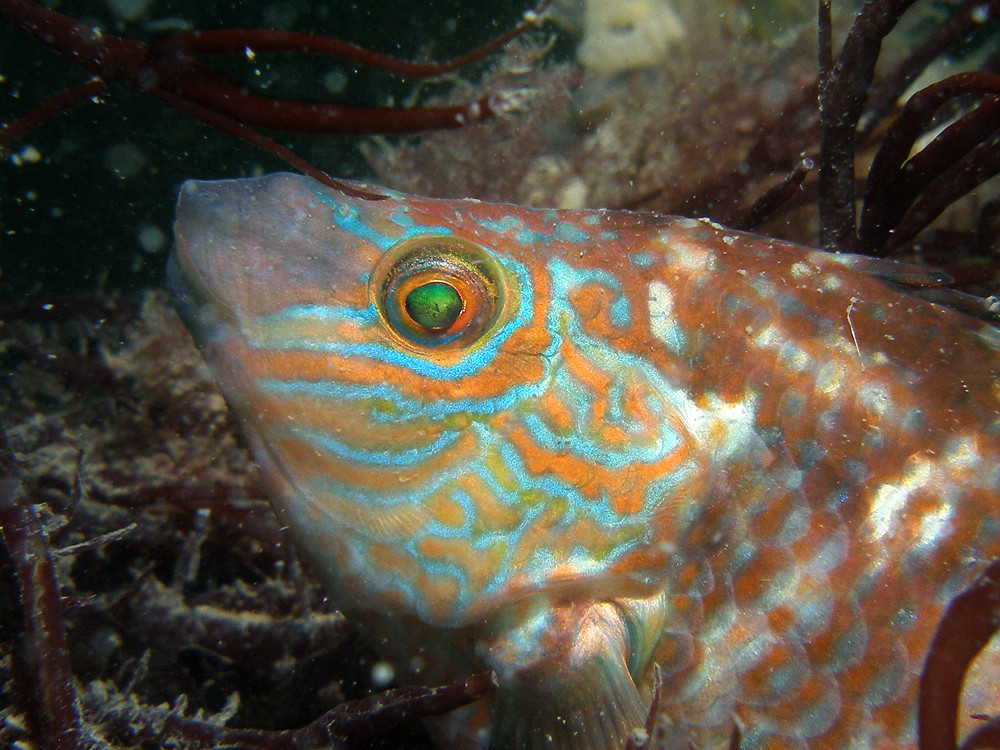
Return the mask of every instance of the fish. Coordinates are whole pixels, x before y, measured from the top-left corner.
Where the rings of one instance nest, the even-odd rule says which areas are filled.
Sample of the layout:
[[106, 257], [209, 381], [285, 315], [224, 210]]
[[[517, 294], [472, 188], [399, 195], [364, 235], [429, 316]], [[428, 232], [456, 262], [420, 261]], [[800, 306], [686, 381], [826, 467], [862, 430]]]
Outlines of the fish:
[[[181, 187], [167, 282], [266, 478], [275, 511], [347, 617], [357, 623], [403, 684], [443, 684], [488, 668], [496, 673], [496, 695], [429, 723], [441, 747], [618, 748], [647, 719], [655, 671], [662, 675], [656, 712], [668, 721], [676, 747], [727, 748], [737, 726], [742, 749], [915, 748], [918, 681], [935, 629], [947, 606], [1000, 554], [1000, 334], [995, 327], [891, 283], [927, 272], [891, 262], [827, 253], [700, 220], [629, 211], [544, 209], [413, 196], [356, 182], [334, 190], [301, 175], [277, 174], [252, 179], [187, 182]], [[962, 720], [996, 710], [997, 646], [989, 646], [966, 681]]]

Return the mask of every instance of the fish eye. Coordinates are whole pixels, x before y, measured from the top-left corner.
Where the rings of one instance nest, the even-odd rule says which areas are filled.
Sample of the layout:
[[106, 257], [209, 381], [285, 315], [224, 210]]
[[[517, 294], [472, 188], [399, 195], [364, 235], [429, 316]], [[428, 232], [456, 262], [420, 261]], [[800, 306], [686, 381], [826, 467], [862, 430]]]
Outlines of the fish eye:
[[411, 344], [429, 348], [468, 346], [481, 337], [495, 323], [503, 302], [500, 266], [487, 250], [471, 242], [457, 238], [428, 236], [405, 240], [389, 250], [378, 263], [372, 275], [371, 292], [375, 304], [388, 328]]

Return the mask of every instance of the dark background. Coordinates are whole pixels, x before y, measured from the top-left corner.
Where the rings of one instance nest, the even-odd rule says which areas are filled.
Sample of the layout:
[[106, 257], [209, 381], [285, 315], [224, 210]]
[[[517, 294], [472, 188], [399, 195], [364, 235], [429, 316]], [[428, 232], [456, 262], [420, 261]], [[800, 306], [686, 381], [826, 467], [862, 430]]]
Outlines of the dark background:
[[[175, 111], [151, 97], [123, 84], [114, 84], [97, 103], [85, 103], [60, 114], [10, 144], [0, 163], [0, 300], [36, 295], [57, 295], [72, 292], [126, 292], [162, 284], [163, 266], [169, 245], [174, 200], [179, 184], [187, 178], [225, 178], [286, 169], [283, 163]], [[168, 33], [157, 28], [177, 22], [199, 30], [229, 27], [287, 28], [327, 34], [397, 56], [444, 58], [465, 52], [515, 24], [531, 0], [498, 0], [489, 4], [462, 0], [398, 0], [374, 2], [279, 0], [272, 2], [216, 2], [201, 0], [153, 0], [139, 17], [127, 21], [113, 11], [111, 3], [75, 0], [53, 4], [59, 11], [101, 28], [108, 34], [144, 40]], [[253, 64], [243, 56], [211, 59], [213, 64], [249, 83], [263, 82], [265, 93], [292, 98], [338, 100], [372, 105], [441, 91], [447, 84], [422, 84], [363, 69], [330, 58], [283, 54], [258, 56]], [[86, 73], [0, 21], [0, 122], [9, 123], [59, 91], [86, 82]], [[329, 173], [343, 177], [365, 177], [365, 166], [355, 147], [358, 138], [343, 136], [287, 136], [268, 133]], [[324, 78], [334, 71], [347, 82], [343, 94], [335, 96], [324, 87]], [[27, 147], [35, 148], [42, 160], [16, 167], [10, 158]], [[127, 176], [114, 171], [122, 153], [133, 154], [134, 171]], [[137, 239], [141, 235], [165, 238], [158, 250], [145, 250]]]

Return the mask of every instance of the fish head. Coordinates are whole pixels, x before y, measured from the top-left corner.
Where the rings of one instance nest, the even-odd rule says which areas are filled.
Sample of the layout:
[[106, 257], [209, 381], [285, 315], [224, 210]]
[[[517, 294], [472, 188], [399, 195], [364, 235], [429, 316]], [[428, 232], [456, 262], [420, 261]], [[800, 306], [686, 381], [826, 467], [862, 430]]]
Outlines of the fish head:
[[[185, 183], [180, 195], [169, 276], [175, 299], [239, 419], [271, 487], [273, 503], [345, 610], [408, 618], [426, 628], [475, 632], [468, 660], [495, 668], [507, 684], [528, 684], [545, 674], [552, 690], [570, 673], [590, 675], [610, 693], [608, 712], [638, 717], [638, 697], [628, 675], [642, 669], [662, 625], [663, 570], [671, 552], [671, 533], [703, 473], [690, 440], [686, 399], [644, 355], [650, 351], [648, 294], [639, 263], [621, 249], [654, 229], [651, 218], [596, 212], [558, 212], [462, 201], [439, 201], [385, 191], [365, 197], [365, 185], [340, 192], [293, 174], [258, 179]], [[503, 729], [513, 745], [525, 739], [516, 725]]]

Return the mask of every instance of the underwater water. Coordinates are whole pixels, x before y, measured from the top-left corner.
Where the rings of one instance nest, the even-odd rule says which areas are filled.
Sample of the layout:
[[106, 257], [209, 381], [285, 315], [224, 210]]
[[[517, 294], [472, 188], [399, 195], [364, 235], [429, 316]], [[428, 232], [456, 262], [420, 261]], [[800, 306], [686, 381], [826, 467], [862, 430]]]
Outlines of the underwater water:
[[[138, 289], [161, 284], [177, 189], [184, 179], [234, 177], [282, 169], [282, 163], [183, 115], [122, 83], [104, 93], [99, 104], [81, 104], [10, 144], [12, 155], [23, 155], [19, 166], [6, 157], [0, 164], [0, 178], [4, 186], [1, 297], [9, 299], [28, 293], [104, 289]], [[240, 27], [289, 28], [327, 34], [402, 57], [456, 54], [487, 40], [515, 21], [524, 8], [513, 2], [482, 4], [457, 2], [393, 3], [384, 8], [358, 2], [292, 2], [60, 2], [57, 10], [124, 37], [145, 41], [186, 29]], [[278, 54], [254, 66], [243, 56], [222, 56], [234, 76], [289, 97], [342, 99], [377, 105], [412, 93], [412, 88], [389, 75], [374, 73], [329, 58]], [[5, 123], [19, 117], [64, 88], [86, 82], [86, 74], [7, 25], [0, 25], [0, 117]], [[333, 174], [356, 178], [365, 174], [365, 166], [355, 150], [356, 138], [341, 136], [292, 136], [281, 138]]]
[[[917, 265], [812, 254], [820, 238], [815, 7], [791, 0], [764, 3], [561, 0], [558, 22], [527, 31], [496, 53], [438, 81], [418, 82], [325, 57], [250, 51], [212, 58], [212, 64], [263, 96], [414, 107], [500, 96], [524, 102], [513, 111], [470, 127], [413, 135], [269, 135], [335, 179], [362, 180], [402, 193], [265, 176], [289, 166], [121, 82], [0, 147], [0, 648], [0, 747], [36, 747], [51, 737], [99, 738], [112, 747], [278, 747], [330, 710], [331, 733], [351, 747], [479, 747], [492, 721], [496, 746], [635, 747], [765, 748], [916, 747], [917, 688], [935, 629], [953, 598], [974, 584], [1000, 550], [995, 509], [999, 374], [995, 302], [952, 294], [933, 267], [942, 261], [962, 292], [995, 293], [1000, 239], [994, 178], [893, 255]], [[49, 5], [110, 35], [146, 41], [188, 29], [279, 28], [327, 34], [401, 58], [442, 59], [470, 51], [519, 21], [525, 2], [200, 2], [185, 0], [67, 0]], [[876, 88], [957, 9], [973, 19], [952, 50], [929, 66], [913, 89], [959, 72], [1000, 70], [996, 4], [917, 3], [882, 46]], [[0, 20], [0, 126], [87, 75]], [[930, 726], [946, 738], [963, 655], [942, 647], [930, 675], [946, 718]], [[978, 664], [959, 731], [987, 724], [996, 659]], [[975, 596], [948, 647], [989, 641], [992, 622], [979, 605]], [[860, 182], [898, 109], [890, 106], [854, 154]], [[980, 91], [925, 127], [934, 135], [987, 101]], [[834, 50], [845, 40], [861, 2], [833, 7]], [[317, 496], [357, 522], [350, 532], [308, 509]], [[305, 512], [285, 493], [287, 481], [305, 487], [316, 466], [330, 475], [306, 493]], [[432, 715], [486, 696], [472, 708], [426, 727], [393, 714]], [[404, 684], [418, 687], [382, 697], [389, 709], [349, 703]], [[173, 235], [183, 182], [259, 178], [256, 182], [188, 184]], [[960, 163], [962, 150], [946, 139], [942, 162]], [[714, 223], [654, 217], [632, 209], [711, 219]], [[415, 288], [413, 268], [445, 275]], [[668, 678], [656, 703], [654, 661]], [[227, 267], [220, 247], [246, 250]], [[999, 136], [981, 125], [987, 155]], [[437, 203], [424, 197], [514, 204]], [[448, 683], [444, 698], [420, 690]]]

